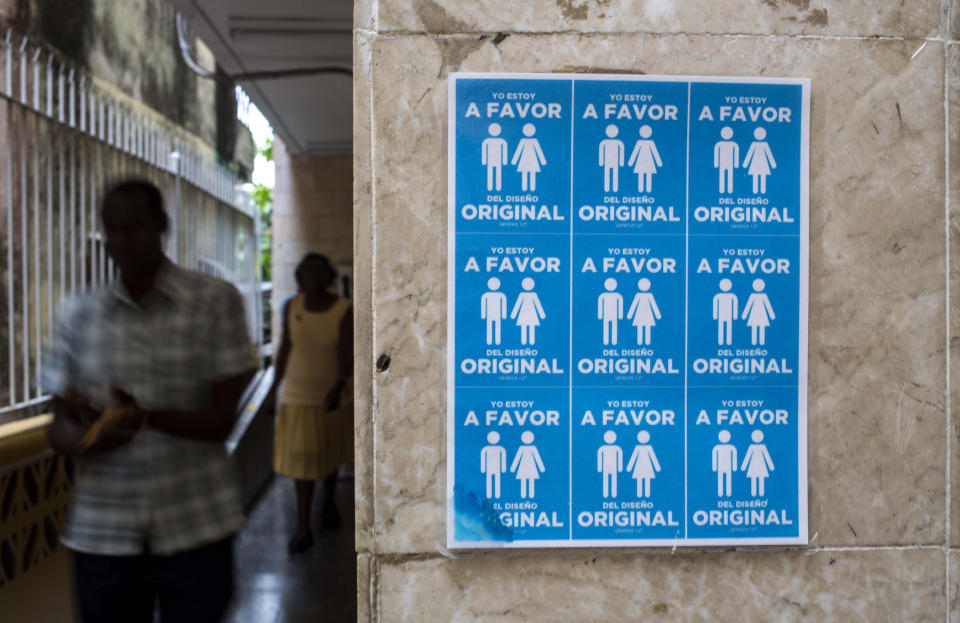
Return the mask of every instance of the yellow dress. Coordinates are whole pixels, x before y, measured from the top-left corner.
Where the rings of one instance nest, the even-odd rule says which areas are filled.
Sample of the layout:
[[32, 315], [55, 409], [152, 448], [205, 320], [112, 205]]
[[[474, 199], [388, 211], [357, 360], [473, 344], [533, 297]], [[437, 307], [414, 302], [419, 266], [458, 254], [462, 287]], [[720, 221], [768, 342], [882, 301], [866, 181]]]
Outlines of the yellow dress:
[[302, 480], [319, 480], [331, 474], [339, 465], [353, 463], [353, 390], [349, 383], [342, 392], [339, 407], [333, 411], [325, 411], [323, 404], [338, 375], [337, 350], [340, 322], [351, 305], [348, 299], [340, 299], [324, 312], [310, 312], [305, 307], [305, 295], [300, 293], [290, 301], [287, 311], [287, 325], [291, 342], [291, 348], [281, 392], [275, 430], [274, 469], [279, 474]]

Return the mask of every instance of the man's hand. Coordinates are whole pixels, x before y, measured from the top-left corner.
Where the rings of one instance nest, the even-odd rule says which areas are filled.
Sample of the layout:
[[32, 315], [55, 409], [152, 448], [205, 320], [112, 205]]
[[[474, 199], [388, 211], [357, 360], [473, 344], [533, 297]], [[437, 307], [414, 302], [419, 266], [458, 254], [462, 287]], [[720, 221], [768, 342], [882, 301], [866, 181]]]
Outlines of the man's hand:
[[137, 431], [145, 425], [148, 416], [147, 411], [143, 410], [133, 396], [115, 385], [110, 385], [110, 393], [115, 403], [114, 409], [122, 412], [122, 415], [118, 416], [115, 427], [123, 429], [130, 429]]
[[93, 452], [109, 450], [127, 444], [146, 423], [146, 412], [141, 409], [132, 395], [115, 386], [111, 385], [110, 390], [111, 395], [115, 402], [114, 406], [104, 410], [85, 433], [79, 445], [79, 451], [84, 452]]
[[70, 387], [61, 395], [54, 395], [53, 400], [54, 421], [47, 431], [47, 437], [51, 447], [56, 451], [71, 456], [79, 456], [87, 453], [80, 446], [82, 439], [90, 427], [91, 423], [99, 416], [99, 411], [92, 406], [87, 398], [74, 387]]
[[99, 417], [100, 411], [93, 407], [86, 396], [73, 387], [69, 387], [62, 398], [72, 416], [82, 424], [89, 425]]
[[69, 387], [62, 396], [54, 397], [54, 421], [47, 433], [52, 447], [59, 452], [74, 456], [91, 455], [108, 451], [128, 443], [142, 427], [146, 414], [137, 405], [133, 397], [117, 388], [111, 388], [111, 392], [117, 404], [103, 411], [94, 406], [86, 396], [74, 387]]

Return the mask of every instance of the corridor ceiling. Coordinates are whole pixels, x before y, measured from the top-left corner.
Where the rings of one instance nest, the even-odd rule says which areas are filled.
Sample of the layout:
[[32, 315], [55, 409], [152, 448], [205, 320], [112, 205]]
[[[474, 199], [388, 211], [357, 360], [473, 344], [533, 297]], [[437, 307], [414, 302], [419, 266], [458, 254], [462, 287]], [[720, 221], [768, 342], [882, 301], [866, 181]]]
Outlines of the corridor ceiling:
[[[212, 51], [223, 70], [231, 75], [254, 72], [279, 72], [324, 66], [352, 68], [352, 0], [170, 0], [171, 4], [186, 18], [192, 33], [200, 38]], [[317, 154], [350, 153], [352, 149], [352, 80], [348, 74], [316, 74], [244, 81], [240, 84], [270, 123], [292, 154]]]

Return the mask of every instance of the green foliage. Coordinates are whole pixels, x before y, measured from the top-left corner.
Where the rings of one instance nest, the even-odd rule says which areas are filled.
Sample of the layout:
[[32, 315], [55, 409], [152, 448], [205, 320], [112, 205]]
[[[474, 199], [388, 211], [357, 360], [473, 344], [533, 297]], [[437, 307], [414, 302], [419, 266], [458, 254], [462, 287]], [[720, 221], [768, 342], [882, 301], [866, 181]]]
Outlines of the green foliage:
[[[255, 184], [251, 196], [260, 212], [261, 233], [260, 246], [261, 280], [266, 281], [272, 281], [272, 221], [273, 199], [273, 189], [263, 184]], [[258, 147], [258, 154], [264, 157], [269, 162], [273, 161], [273, 139], [267, 139], [266, 144]]]
[[269, 221], [272, 214], [273, 193], [273, 189], [263, 184], [255, 184], [251, 196], [256, 205], [260, 208], [261, 217]]
[[273, 162], [273, 139], [269, 137], [263, 147], [258, 147], [258, 153], [264, 157], [268, 162]]
[[261, 227], [260, 250], [261, 276], [261, 280], [265, 282], [272, 281], [272, 229], [269, 225], [269, 221], [265, 221], [266, 225]]

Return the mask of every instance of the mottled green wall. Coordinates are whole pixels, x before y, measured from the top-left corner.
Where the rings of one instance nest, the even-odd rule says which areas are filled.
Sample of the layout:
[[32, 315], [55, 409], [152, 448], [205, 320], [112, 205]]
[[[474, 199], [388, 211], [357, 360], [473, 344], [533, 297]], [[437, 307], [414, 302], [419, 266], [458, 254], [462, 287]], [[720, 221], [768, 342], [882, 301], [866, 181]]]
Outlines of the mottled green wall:
[[[175, 11], [166, 0], [0, 0], [0, 27], [9, 27], [36, 38], [96, 76], [159, 112], [210, 146], [225, 162], [240, 160], [245, 171], [252, 166], [253, 151], [248, 132], [237, 129], [232, 84], [200, 78], [189, 69], [181, 58], [176, 34]], [[214, 57], [202, 42], [194, 41], [194, 56], [202, 66], [210, 70], [217, 69]]]

